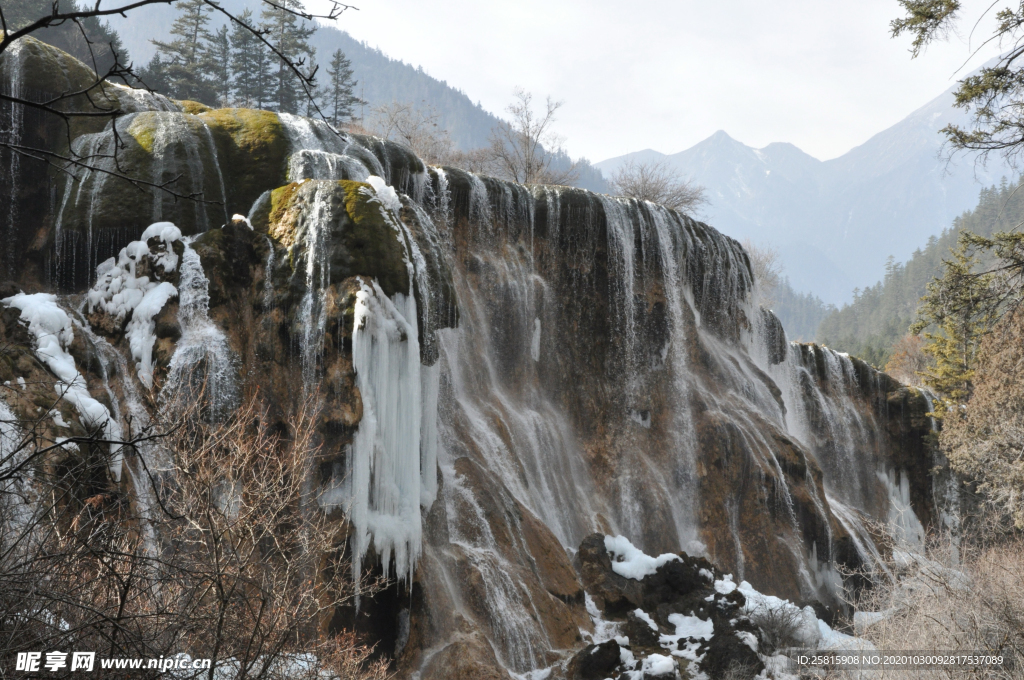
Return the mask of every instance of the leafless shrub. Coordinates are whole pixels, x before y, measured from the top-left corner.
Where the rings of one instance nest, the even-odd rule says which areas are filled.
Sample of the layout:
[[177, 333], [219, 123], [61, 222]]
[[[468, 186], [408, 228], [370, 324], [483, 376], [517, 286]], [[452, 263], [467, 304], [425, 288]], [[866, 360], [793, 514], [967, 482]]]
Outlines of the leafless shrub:
[[[20, 456], [6, 455], [7, 464], [25, 462], [15, 474], [6, 474], [0, 487], [0, 664], [4, 669], [17, 651], [87, 649], [102, 657], [167, 657], [181, 652], [215, 661], [205, 677], [310, 679], [330, 677], [375, 680], [386, 677], [385, 662], [368, 663], [372, 650], [349, 633], [329, 629], [331, 615], [355, 595], [345, 548], [345, 524], [327, 518], [313, 496], [311, 473], [317, 450], [313, 438], [314, 411], [306, 407], [292, 419], [287, 437], [269, 432], [256, 398], [251, 398], [225, 423], [209, 424], [195, 413], [187, 413], [146, 440], [159, 439], [166, 459], [147, 463], [136, 451], [142, 436], [125, 441], [127, 484], [116, 486], [107, 480], [106, 444], [95, 434], [34, 457], [45, 441], [37, 424], [3, 422], [3, 453], [10, 454], [23, 442]], [[131, 677], [156, 677], [157, 671], [131, 671]], [[363, 581], [362, 588], [372, 594], [380, 584]]]
[[425, 103], [419, 106], [406, 102], [394, 101], [388, 104], [375, 107], [366, 125], [369, 132], [385, 139], [404, 144], [410, 148], [426, 163], [432, 165], [453, 165], [458, 153], [447, 129], [439, 123], [440, 116], [434, 108]]
[[678, 211], [693, 212], [708, 202], [704, 187], [698, 185], [692, 180], [684, 177], [674, 168], [665, 161], [637, 162], [629, 160], [612, 173], [611, 182], [616, 193], [623, 196], [657, 203]]
[[929, 356], [924, 351], [924, 339], [921, 335], [907, 334], [900, 338], [893, 344], [889, 359], [884, 369], [887, 374], [906, 384], [913, 385], [921, 383], [921, 372], [925, 371], [933, 362]]
[[534, 110], [532, 94], [518, 87], [514, 91], [514, 101], [505, 109], [511, 119], [499, 124], [491, 131], [489, 153], [490, 171], [498, 177], [522, 184], [572, 185], [579, 177], [578, 169], [575, 163], [564, 169], [554, 167], [554, 158], [562, 151], [564, 139], [552, 130], [556, 114], [562, 103], [548, 97], [542, 110], [538, 112]]
[[935, 544], [927, 557], [902, 558], [889, 565], [896, 578], [891, 581], [881, 580], [872, 588], [862, 591], [853, 603], [858, 611], [880, 613], [874, 620], [861, 618], [856, 633], [884, 651], [981, 651], [1004, 656], [1003, 668], [958, 666], [940, 670], [908, 670], [896, 669], [872, 671], [871, 677], [877, 679], [988, 678], [999, 680], [1021, 677], [1024, 672], [1024, 543], [1019, 538], [992, 545], [965, 549], [959, 562], [952, 558], [957, 554], [948, 543]]
[[773, 607], [767, 604], [762, 604], [749, 613], [750, 620], [761, 630], [762, 653], [771, 654], [786, 648], [797, 646], [797, 635], [802, 623], [800, 610], [792, 607], [780, 606]]
[[780, 284], [783, 269], [779, 252], [770, 245], [756, 245], [748, 239], [742, 244], [749, 256], [760, 304], [765, 307], [770, 307], [774, 301], [774, 295]]

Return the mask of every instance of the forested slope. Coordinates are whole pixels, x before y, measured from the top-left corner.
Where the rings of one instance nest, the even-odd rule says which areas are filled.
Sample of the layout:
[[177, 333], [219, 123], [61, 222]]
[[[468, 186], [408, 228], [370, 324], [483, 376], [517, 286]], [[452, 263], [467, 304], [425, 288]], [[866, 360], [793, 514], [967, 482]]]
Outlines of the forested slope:
[[817, 334], [818, 341], [840, 351], [848, 352], [878, 366], [884, 366], [890, 354], [893, 343], [905, 334], [914, 319], [920, 298], [925, 294], [928, 282], [941, 275], [943, 259], [949, 257], [950, 248], [955, 247], [959, 231], [964, 230], [987, 236], [999, 231], [1010, 231], [1019, 227], [1024, 219], [1024, 191], [1019, 183], [1011, 183], [1004, 180], [1000, 185], [982, 189], [977, 207], [955, 219], [953, 224], [939, 235], [930, 238], [924, 248], [917, 249], [906, 263], [897, 263], [890, 256], [884, 278], [871, 287], [854, 291], [854, 301], [831, 312], [820, 324]]

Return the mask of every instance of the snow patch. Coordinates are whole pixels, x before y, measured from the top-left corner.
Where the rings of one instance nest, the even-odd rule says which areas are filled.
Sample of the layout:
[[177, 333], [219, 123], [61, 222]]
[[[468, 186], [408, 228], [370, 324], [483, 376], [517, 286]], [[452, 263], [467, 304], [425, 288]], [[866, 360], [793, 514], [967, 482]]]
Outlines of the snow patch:
[[[89, 394], [86, 381], [77, 370], [74, 359], [66, 350], [73, 341], [73, 328], [70, 316], [58, 305], [56, 295], [42, 293], [32, 294], [22, 293], [0, 301], [7, 306], [21, 310], [20, 319], [36, 339], [36, 355], [58, 379], [55, 388], [56, 392], [70, 403], [80, 415], [83, 424], [90, 428], [100, 428], [105, 439], [112, 442], [119, 440], [121, 435], [120, 428], [105, 406]], [[109, 468], [116, 481], [120, 481], [121, 469], [120, 445], [111, 442]]]
[[[144, 258], [148, 259], [153, 273], [166, 275], [177, 269], [180, 260], [173, 249], [173, 243], [181, 240], [181, 231], [171, 222], [157, 222], [146, 228], [139, 241], [133, 241], [121, 250], [117, 258], [110, 258], [97, 266], [97, 281], [86, 297], [90, 314], [99, 309], [120, 322], [130, 315], [125, 331], [140, 380], [148, 389], [153, 387], [152, 351], [156, 340], [154, 319], [170, 299], [178, 296], [178, 289], [167, 281], [151, 281], [149, 276], [139, 275], [138, 267]], [[153, 238], [160, 240], [163, 247], [152, 253], [148, 243]]]
[[402, 205], [397, 193], [393, 187], [389, 186], [383, 178], [375, 175], [371, 175], [366, 179], [366, 183], [372, 187], [374, 194], [371, 199], [379, 203], [385, 208], [397, 214], [401, 211]]
[[659, 632], [658, 626], [650, 616], [640, 608], [636, 608], [633, 613], [636, 617], [642, 620], [655, 632]]
[[674, 560], [680, 560], [679, 556], [671, 553], [665, 553], [655, 558], [647, 555], [637, 548], [627, 539], [627, 538], [621, 536], [605, 536], [605, 548], [612, 556], [612, 568], [619, 575], [636, 580], [641, 580], [645, 577], [656, 573], [657, 569], [667, 563]]

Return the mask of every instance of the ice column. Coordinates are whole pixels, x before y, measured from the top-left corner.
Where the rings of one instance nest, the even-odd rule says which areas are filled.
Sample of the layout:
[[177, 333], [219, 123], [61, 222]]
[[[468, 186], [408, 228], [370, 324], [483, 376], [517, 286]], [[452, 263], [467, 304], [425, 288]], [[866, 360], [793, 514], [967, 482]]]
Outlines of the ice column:
[[397, 574], [411, 581], [415, 561], [421, 549], [420, 495], [421, 375], [415, 297], [397, 294], [392, 302], [374, 281], [363, 285], [356, 297], [352, 350], [357, 386], [362, 397], [363, 415], [352, 445], [349, 468], [352, 493], [349, 503], [349, 516], [355, 530], [353, 536], [353, 572], [358, 579], [362, 559], [372, 543], [386, 571], [394, 554]]

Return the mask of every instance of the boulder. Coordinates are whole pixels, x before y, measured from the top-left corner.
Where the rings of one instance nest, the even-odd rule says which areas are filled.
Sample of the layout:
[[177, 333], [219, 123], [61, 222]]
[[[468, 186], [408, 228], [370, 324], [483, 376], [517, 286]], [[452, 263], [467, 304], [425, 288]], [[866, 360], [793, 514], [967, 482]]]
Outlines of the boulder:
[[621, 654], [620, 647], [614, 639], [598, 644], [592, 644], [587, 646], [572, 657], [567, 667], [566, 676], [567, 680], [601, 680], [613, 676], [615, 669], [621, 664]]

